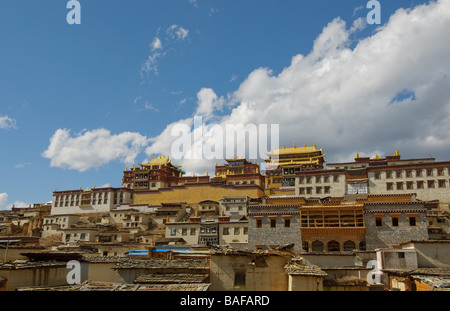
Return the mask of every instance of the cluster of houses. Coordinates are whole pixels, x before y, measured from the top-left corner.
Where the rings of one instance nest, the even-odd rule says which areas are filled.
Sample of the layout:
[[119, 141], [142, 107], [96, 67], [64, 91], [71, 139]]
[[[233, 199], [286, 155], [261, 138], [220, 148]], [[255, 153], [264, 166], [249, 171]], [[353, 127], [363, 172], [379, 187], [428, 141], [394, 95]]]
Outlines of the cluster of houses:
[[[0, 290], [81, 290], [150, 291], [173, 290], [211, 291], [295, 291], [446, 290], [450, 288], [450, 255], [449, 203], [450, 163], [428, 159], [401, 160], [398, 154], [393, 157], [369, 159], [357, 157], [354, 163], [330, 164], [328, 169], [323, 169], [323, 154], [314, 147], [299, 147], [278, 149], [278, 162], [268, 161], [274, 170], [262, 175], [258, 165], [239, 158], [229, 159], [225, 165], [216, 165], [215, 175], [184, 177], [180, 168], [172, 165], [168, 158], [158, 157], [138, 168], [125, 169], [122, 187], [55, 191], [51, 203], [0, 211]], [[67, 284], [67, 263], [72, 260], [79, 262], [83, 272], [80, 283]], [[414, 188], [421, 184], [409, 174], [412, 170], [415, 178], [437, 177], [436, 186], [427, 190]], [[390, 171], [395, 172], [402, 181], [390, 181]]]

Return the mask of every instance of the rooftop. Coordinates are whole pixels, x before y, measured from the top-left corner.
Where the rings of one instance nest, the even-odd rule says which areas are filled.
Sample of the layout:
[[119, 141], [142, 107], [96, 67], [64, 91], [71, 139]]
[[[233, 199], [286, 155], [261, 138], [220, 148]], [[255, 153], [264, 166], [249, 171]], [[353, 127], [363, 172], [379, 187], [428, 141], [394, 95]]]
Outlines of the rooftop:
[[79, 285], [56, 286], [40, 287], [24, 287], [15, 289], [18, 291], [204, 291], [208, 290], [210, 284], [205, 283], [197, 284], [150, 284], [146, 285], [136, 284], [125, 284], [113, 282], [98, 282], [86, 281]]
[[179, 259], [167, 260], [156, 258], [137, 259], [123, 258], [112, 269], [145, 269], [149, 270], [168, 269], [184, 269], [207, 270], [209, 273], [209, 264], [208, 260], [198, 259]]
[[304, 265], [293, 262], [290, 262], [284, 267], [287, 274], [292, 275], [313, 276], [319, 276], [323, 277], [328, 275], [327, 273], [322, 270], [322, 269], [315, 265]]
[[209, 275], [203, 274], [193, 274], [181, 273], [179, 274], [148, 274], [140, 276], [133, 282], [139, 284], [187, 284], [204, 283], [207, 279]]

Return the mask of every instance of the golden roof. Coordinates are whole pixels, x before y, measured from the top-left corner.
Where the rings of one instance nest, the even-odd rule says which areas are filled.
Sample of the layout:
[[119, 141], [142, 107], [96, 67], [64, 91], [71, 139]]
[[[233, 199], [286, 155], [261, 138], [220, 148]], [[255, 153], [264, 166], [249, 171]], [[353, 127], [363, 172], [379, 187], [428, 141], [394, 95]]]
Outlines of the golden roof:
[[165, 157], [164, 156], [160, 156], [158, 157], [152, 157], [152, 160], [149, 162], [144, 164], [138, 163], [141, 167], [158, 166], [167, 166], [169, 165], [176, 168], [180, 168], [182, 166], [176, 166], [172, 164], [169, 158], [169, 156]]
[[268, 155], [278, 155], [297, 154], [309, 153], [318, 152], [322, 152], [324, 148], [318, 149], [317, 149], [315, 143], [313, 146], [309, 146], [303, 145], [303, 147], [297, 147], [294, 143], [292, 148], [286, 148], [284, 145], [283, 148], [278, 149], [274, 149], [274, 152], [270, 153], [265, 153]]

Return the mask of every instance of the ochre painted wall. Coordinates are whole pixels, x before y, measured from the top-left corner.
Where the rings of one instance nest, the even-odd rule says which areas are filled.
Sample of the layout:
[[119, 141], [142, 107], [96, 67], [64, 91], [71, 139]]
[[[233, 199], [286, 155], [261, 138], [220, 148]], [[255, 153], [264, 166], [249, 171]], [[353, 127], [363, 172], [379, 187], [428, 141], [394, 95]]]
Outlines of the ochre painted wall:
[[247, 196], [251, 198], [257, 198], [264, 195], [264, 190], [258, 187], [252, 186], [242, 186], [238, 187], [230, 186], [217, 186], [209, 184], [198, 184], [196, 185], [186, 185], [181, 187], [177, 187], [162, 189], [156, 191], [136, 192], [134, 198], [134, 204], [146, 204], [155, 205], [163, 203], [172, 203], [185, 202], [188, 204], [196, 204], [205, 200], [209, 200], [218, 201], [224, 197], [229, 196]]

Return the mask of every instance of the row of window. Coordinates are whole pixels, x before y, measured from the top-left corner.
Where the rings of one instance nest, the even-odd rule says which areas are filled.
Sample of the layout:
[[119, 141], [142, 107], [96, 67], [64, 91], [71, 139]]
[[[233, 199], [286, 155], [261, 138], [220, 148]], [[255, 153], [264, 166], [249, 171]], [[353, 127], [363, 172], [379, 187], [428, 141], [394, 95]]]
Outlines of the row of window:
[[[447, 181], [443, 179], [439, 179], [441, 180], [414, 181], [398, 182], [387, 182], [386, 185], [386, 190], [390, 191], [395, 190], [406, 190], [425, 189], [425, 186], [427, 189], [442, 188], [448, 188]], [[449, 179], [448, 184], [450, 184], [450, 180]]]
[[424, 177], [443, 176], [450, 175], [450, 168], [430, 168], [426, 169], [419, 169], [397, 170], [393, 170], [381, 172], [374, 172], [374, 179], [381, 179], [383, 176], [385, 179], [402, 178], [411, 178]]
[[335, 183], [339, 182], [339, 175], [325, 175], [323, 176], [309, 176], [299, 177], [299, 183], [302, 184], [322, 183]]
[[[281, 225], [285, 228], [290, 228], [291, 226], [291, 222], [290, 218], [284, 218], [282, 223]], [[276, 228], [277, 226], [277, 222], [276, 218], [269, 218], [269, 221], [268, 226], [271, 228]], [[257, 219], [256, 220], [256, 228], [263, 228], [263, 219], [259, 218]]]
[[331, 190], [331, 188], [330, 186], [326, 186], [322, 187], [320, 186], [318, 187], [300, 187], [299, 190], [299, 194], [301, 195], [305, 195], [305, 194], [309, 195], [316, 194], [329, 194]]
[[[400, 225], [400, 221], [399, 216], [391, 216], [390, 226], [395, 227], [399, 227]], [[409, 226], [413, 227], [417, 226], [417, 217], [415, 216], [408, 216], [408, 222]], [[375, 216], [375, 225], [376, 227], [380, 227], [384, 225], [383, 220], [383, 216]]]
[[[233, 231], [233, 235], [240, 235], [242, 230], [244, 235], [248, 235], [248, 228], [246, 227], [243, 228], [239, 227], [229, 228], [231, 227], [224, 227], [222, 231], [223, 236], [224, 235], [228, 235], [232, 234], [229, 232]], [[186, 228], [182, 228], [181, 231], [181, 235], [183, 236], [187, 236], [189, 231], [189, 235], [196, 235], [197, 233], [197, 228], [189, 228], [191, 229]], [[200, 233], [205, 233], [214, 234], [218, 233], [216, 228], [212, 228], [209, 230], [205, 229], [200, 229]], [[173, 227], [170, 231], [171, 236], [176, 236], [177, 234], [177, 229]]]

